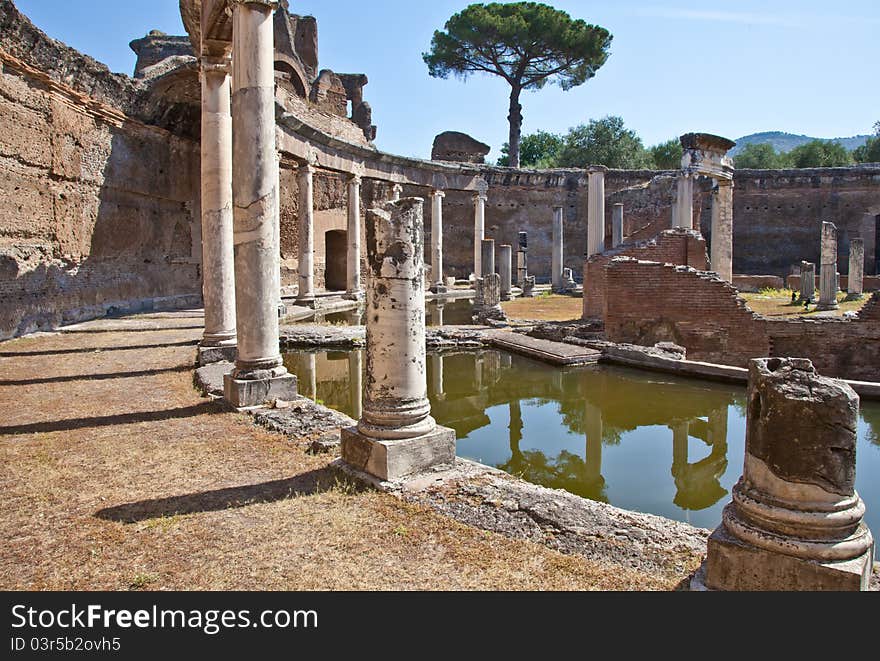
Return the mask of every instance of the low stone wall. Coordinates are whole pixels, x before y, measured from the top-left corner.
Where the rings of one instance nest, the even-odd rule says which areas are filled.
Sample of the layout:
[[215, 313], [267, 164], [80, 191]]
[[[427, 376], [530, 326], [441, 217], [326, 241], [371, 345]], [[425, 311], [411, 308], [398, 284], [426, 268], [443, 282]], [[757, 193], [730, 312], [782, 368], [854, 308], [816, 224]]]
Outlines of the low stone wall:
[[[880, 276], [864, 276], [863, 281], [863, 292], [869, 292], [880, 291]], [[801, 275], [791, 275], [786, 278], [786, 285], [789, 289], [799, 292], [801, 285]], [[840, 275], [840, 287], [842, 291], [846, 291], [848, 283], [848, 275]], [[820, 278], [816, 275], [815, 282], [816, 293], [819, 293], [820, 283]]]
[[629, 257], [641, 260], [690, 266], [699, 270], [706, 270], [709, 265], [705, 242], [698, 232], [677, 228], [663, 231], [650, 241], [633, 244], [627, 244], [601, 254], [595, 255], [586, 261], [584, 267], [584, 319], [600, 317], [604, 314], [607, 291], [606, 272], [605, 268], [615, 257]]
[[733, 275], [733, 284], [736, 289], [742, 292], [750, 292], [752, 293], [759, 292], [764, 289], [780, 289], [784, 288], [785, 284], [782, 277], [770, 275]]

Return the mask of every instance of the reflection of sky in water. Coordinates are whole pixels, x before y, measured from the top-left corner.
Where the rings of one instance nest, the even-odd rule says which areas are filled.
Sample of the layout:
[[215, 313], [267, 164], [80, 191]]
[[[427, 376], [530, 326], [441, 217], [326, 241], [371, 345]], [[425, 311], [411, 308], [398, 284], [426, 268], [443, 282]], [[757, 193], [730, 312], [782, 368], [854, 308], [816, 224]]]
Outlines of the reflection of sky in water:
[[[742, 473], [746, 425], [742, 409], [746, 389], [629, 370], [594, 368], [563, 371], [528, 359], [488, 352], [444, 356], [442, 397], [435, 390], [436, 356], [429, 356], [428, 383], [437, 422], [459, 429], [458, 455], [508, 469], [536, 482], [604, 500], [621, 508], [657, 514], [707, 528], [716, 527], [733, 486]], [[880, 403], [865, 402], [858, 427], [857, 489], [867, 505], [867, 523], [877, 532], [880, 528], [880, 445], [870, 442], [871, 424], [880, 425]], [[352, 394], [348, 382], [348, 362], [343, 352], [319, 353], [312, 362], [288, 355], [287, 366], [302, 379], [302, 369], [314, 370], [318, 396], [327, 405], [351, 414]], [[686, 460], [679, 463], [678, 480], [673, 474], [673, 429], [688, 424]], [[584, 412], [590, 409], [601, 414], [604, 440], [599, 456], [594, 445], [588, 456], [589, 415]], [[724, 438], [713, 451], [708, 413], [722, 414], [727, 409], [726, 464]], [[518, 458], [511, 451], [510, 417], [517, 400], [520, 404], [522, 431]], [[600, 484], [594, 483], [597, 458], [601, 469]]]

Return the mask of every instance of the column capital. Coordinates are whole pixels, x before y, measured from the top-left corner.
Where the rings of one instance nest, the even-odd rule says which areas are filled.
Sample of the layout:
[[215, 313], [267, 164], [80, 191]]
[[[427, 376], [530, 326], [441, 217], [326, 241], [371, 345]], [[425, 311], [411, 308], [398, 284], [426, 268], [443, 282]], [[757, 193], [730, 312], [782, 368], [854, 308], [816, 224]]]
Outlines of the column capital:
[[560, 204], [556, 204], [552, 205], [553, 212], [565, 210], [564, 209], [564, 205]]
[[362, 183], [362, 175], [355, 173], [349, 175], [348, 180], [347, 180], [349, 184], [354, 185], [360, 186]]
[[231, 52], [221, 56], [206, 54], [202, 55], [200, 59], [201, 69], [203, 74], [215, 74], [230, 75], [232, 61]]
[[314, 175], [315, 171], [315, 167], [310, 163], [300, 163], [297, 167], [297, 176], [309, 176]]
[[432, 197], [444, 198], [447, 194], [443, 191], [438, 189], [433, 189], [431, 193]]
[[392, 191], [395, 193], [402, 193], [403, 191], [403, 185], [399, 183], [394, 183], [392, 187]]
[[473, 194], [473, 198], [474, 202], [481, 201], [485, 202], [489, 199], [487, 193], [480, 191], [475, 191]]

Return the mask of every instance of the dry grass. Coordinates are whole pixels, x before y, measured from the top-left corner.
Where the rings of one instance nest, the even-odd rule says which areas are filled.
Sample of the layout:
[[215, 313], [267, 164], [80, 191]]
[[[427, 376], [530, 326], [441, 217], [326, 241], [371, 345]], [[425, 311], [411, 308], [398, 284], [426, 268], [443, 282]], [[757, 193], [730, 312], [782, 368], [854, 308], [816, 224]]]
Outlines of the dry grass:
[[[740, 293], [741, 297], [746, 300], [749, 309], [766, 317], [781, 319], [786, 319], [802, 317], [808, 318], [819, 314], [814, 305], [810, 306], [807, 312], [801, 303], [791, 303], [792, 291], [787, 289], [774, 290], [768, 289], [757, 293]], [[823, 313], [822, 316], [843, 316], [844, 312], [859, 311], [869, 299], [869, 295], [858, 301], [846, 301], [846, 294], [842, 292], [837, 295], [840, 306], [836, 311]]]
[[568, 321], [581, 319], [583, 312], [583, 299], [569, 296], [555, 295], [540, 295], [534, 298], [518, 298], [501, 304], [508, 318], [548, 321]]
[[[668, 589], [674, 585], [620, 566], [607, 566], [465, 526], [439, 514], [381, 493], [357, 489], [327, 468], [328, 458], [306, 455], [298, 445], [253, 425], [247, 416], [226, 412], [195, 394], [188, 369], [194, 358], [195, 329], [170, 329], [145, 332], [101, 332], [33, 337], [0, 344], [0, 455], [2, 462], [0, 520], [0, 589], [148, 590], [453, 589], [549, 590], [566, 589]], [[192, 320], [169, 317], [166, 325], [191, 326]], [[96, 331], [110, 322], [95, 322], [89, 326]]]

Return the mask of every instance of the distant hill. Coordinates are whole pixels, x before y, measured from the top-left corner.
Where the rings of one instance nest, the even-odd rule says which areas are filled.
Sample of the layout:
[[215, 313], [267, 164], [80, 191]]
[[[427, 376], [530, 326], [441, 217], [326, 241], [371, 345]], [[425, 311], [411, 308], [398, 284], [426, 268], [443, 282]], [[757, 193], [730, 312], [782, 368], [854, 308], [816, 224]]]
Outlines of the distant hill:
[[771, 144], [777, 152], [787, 152], [801, 145], [817, 139], [830, 142], [839, 142], [849, 151], [865, 144], [870, 135], [861, 135], [849, 137], [828, 139], [822, 138], [815, 138], [804, 135], [797, 135], [784, 132], [775, 131], [756, 133], [736, 139], [737, 146], [729, 153], [734, 156], [748, 144], [760, 144], [764, 143]]

